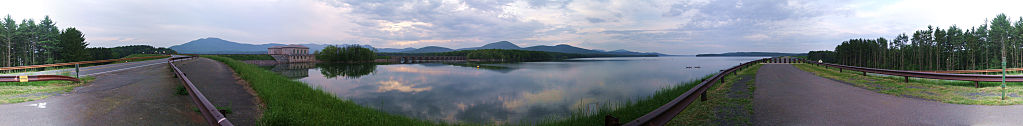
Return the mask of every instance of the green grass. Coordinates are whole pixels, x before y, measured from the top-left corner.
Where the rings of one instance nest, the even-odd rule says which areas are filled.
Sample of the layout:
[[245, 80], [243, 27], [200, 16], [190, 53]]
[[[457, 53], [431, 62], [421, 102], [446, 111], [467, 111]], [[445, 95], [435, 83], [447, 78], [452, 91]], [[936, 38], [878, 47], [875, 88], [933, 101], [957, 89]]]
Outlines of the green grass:
[[133, 54], [129, 55], [121, 58], [127, 58], [142, 57], [158, 56], [168, 56], [164, 54]]
[[158, 59], [166, 57], [170, 57], [170, 55], [164, 54], [130, 54], [130, 55], [123, 57], [120, 58], [137, 57], [154, 56], [161, 56], [159, 57], [145, 58], [137, 59], [133, 59], [120, 61], [116, 61], [115, 64], [117, 64], [117, 62], [125, 62], [140, 61], [145, 60]]
[[92, 77], [80, 78], [84, 82], [80, 83], [65, 81], [47, 81], [25, 82], [0, 82], [0, 104], [18, 103], [37, 100], [46, 98], [54, 94], [65, 93], [72, 90], [76, 87], [81, 86], [86, 82], [96, 79]]
[[[213, 59], [224, 63], [233, 68], [236, 73], [249, 83], [266, 105], [264, 113], [259, 123], [266, 125], [481, 125], [466, 123], [449, 124], [441, 122], [434, 122], [385, 113], [371, 108], [364, 107], [350, 101], [343, 100], [332, 94], [321, 90], [312, 88], [301, 82], [295, 81], [254, 65], [248, 64], [229, 58], [218, 56], [203, 55], [202, 57]], [[654, 95], [632, 102], [625, 100], [618, 102], [608, 102], [599, 109], [593, 112], [586, 112], [579, 110], [567, 117], [553, 117], [534, 123], [527, 123], [521, 122], [514, 125], [547, 125], [554, 126], [577, 125], [604, 125], [604, 115], [612, 115], [620, 119], [620, 123], [626, 123], [647, 113], [670, 101], [698, 84], [700, 80], [695, 80], [657, 90]], [[751, 108], [748, 101], [730, 101], [726, 103], [733, 103]], [[735, 81], [731, 75], [729, 80]], [[709, 75], [703, 78], [709, 78]]]
[[903, 97], [936, 101], [955, 104], [982, 105], [1010, 105], [1023, 104], [1023, 89], [1023, 83], [1019, 82], [1011, 82], [1007, 83], [1008, 87], [1005, 90], [1009, 97], [1005, 100], [1001, 100], [1002, 89], [999, 82], [980, 82], [980, 88], [974, 87], [974, 82], [968, 81], [941, 80], [917, 78], [910, 78], [910, 82], [905, 82], [903, 77], [899, 76], [885, 76], [871, 75], [863, 76], [861, 72], [857, 71], [845, 70], [841, 72], [835, 68], [826, 68], [808, 64], [794, 64], [798, 68], [816, 74], [816, 75], [849, 83], [855, 86], [880, 93]]
[[[746, 85], [747, 91], [743, 92], [735, 92], [741, 94], [745, 94], [750, 97], [729, 98], [730, 88], [741, 79], [740, 76], [748, 76], [755, 77], [756, 74], [761, 65], [758, 64], [739, 71], [738, 76], [733, 75], [727, 76], [724, 80], [724, 84], [717, 84], [708, 89], [707, 94], [708, 101], [696, 101], [677, 116], [668, 125], [728, 125], [730, 124], [714, 124], [718, 121], [733, 122], [730, 125], [752, 125], [751, 118], [753, 114], [752, 108], [753, 92], [755, 88], [754, 84], [755, 80], [751, 79]], [[721, 118], [724, 115], [716, 115], [723, 112], [732, 111], [724, 108], [739, 108], [738, 112], [748, 114], [748, 116], [743, 117], [729, 116]]]
[[275, 59], [271, 56], [267, 54], [226, 54], [222, 55], [215, 55], [218, 56], [229, 58], [236, 60], [273, 60]]

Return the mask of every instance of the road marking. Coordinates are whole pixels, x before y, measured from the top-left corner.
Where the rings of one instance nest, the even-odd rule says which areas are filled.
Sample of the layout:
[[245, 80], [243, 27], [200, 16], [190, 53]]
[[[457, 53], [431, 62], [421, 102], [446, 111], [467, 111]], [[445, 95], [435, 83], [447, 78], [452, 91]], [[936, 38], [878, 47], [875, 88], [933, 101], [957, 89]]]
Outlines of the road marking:
[[88, 74], [85, 76], [92, 76], [98, 74], [102, 74], [112, 72], [120, 71], [124, 70], [137, 68], [142, 67], [154, 65], [160, 64], [164, 64], [167, 62], [157, 62], [159, 63], [155, 63], [139, 66], [131, 67], [127, 68], [123, 68], [109, 71], [100, 72], [96, 73]]
[[26, 106], [31, 106], [39, 108], [44, 109], [46, 108], [46, 104], [48, 103], [45, 102], [41, 102], [43, 103], [34, 104], [30, 104]]
[[[154, 59], [152, 60], [141, 61], [135, 62], [119, 63], [115, 64], [111, 64], [96, 66], [84, 67], [83, 66], [79, 72], [83, 72], [99, 69], [101, 69], [113, 67], [118, 67], [134, 65], [139, 64], [143, 64], [148, 62], [152, 62], [161, 59]], [[66, 69], [61, 69], [45, 71], [41, 71], [24, 73], [2, 74], [0, 74], [1, 75], [33, 75], [54, 74], [59, 74], [72, 73], [74, 72], [74, 68], [64, 68]], [[89, 74], [92, 75], [94, 74]]]

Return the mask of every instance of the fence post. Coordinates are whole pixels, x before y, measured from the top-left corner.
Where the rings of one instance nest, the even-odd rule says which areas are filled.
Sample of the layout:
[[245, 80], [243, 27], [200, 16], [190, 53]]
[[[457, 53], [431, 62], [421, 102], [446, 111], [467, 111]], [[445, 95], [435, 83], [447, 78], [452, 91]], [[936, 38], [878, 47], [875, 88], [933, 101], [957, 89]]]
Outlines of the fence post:
[[909, 82], [908, 76], [904, 76], [906, 84], [907, 83]]

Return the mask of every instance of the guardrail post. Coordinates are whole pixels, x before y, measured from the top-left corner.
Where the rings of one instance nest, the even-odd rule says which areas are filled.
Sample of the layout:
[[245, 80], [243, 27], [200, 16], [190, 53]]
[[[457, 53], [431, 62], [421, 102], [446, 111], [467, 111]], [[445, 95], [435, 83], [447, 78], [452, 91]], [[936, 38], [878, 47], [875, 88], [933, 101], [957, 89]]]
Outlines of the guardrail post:
[[700, 95], [701, 101], [706, 101], [707, 100], [706, 95], [706, 91], [702, 92]]
[[975, 88], [979, 88], [979, 81], [975, 81]]
[[842, 70], [844, 69], [840, 68], [839, 67], [840, 73], [844, 71]]
[[606, 115], [605, 118], [605, 126], [619, 126], [621, 125], [619, 119], [610, 115]]
[[864, 70], [862, 73], [863, 76], [866, 76], [866, 72]]
[[79, 64], [76, 63], [75, 66], [75, 72], [76, 76], [74, 77], [79, 78], [81, 77], [79, 77], [80, 73], [79, 75], [80, 69], [79, 68]]
[[907, 83], [909, 82], [908, 76], [904, 76], [906, 84]]

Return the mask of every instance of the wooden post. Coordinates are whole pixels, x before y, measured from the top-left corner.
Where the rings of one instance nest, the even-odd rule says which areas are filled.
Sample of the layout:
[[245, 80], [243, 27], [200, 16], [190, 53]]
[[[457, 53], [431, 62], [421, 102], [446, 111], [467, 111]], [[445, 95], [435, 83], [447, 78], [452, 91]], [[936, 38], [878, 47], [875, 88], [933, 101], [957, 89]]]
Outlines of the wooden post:
[[908, 76], [904, 76], [905, 80], [905, 82], [909, 83], [907, 82], [909, 82]]
[[614, 117], [610, 115], [606, 115], [605, 118], [605, 126], [619, 126], [621, 125], [618, 118]]
[[979, 88], [979, 81], [975, 81], [975, 88]]

